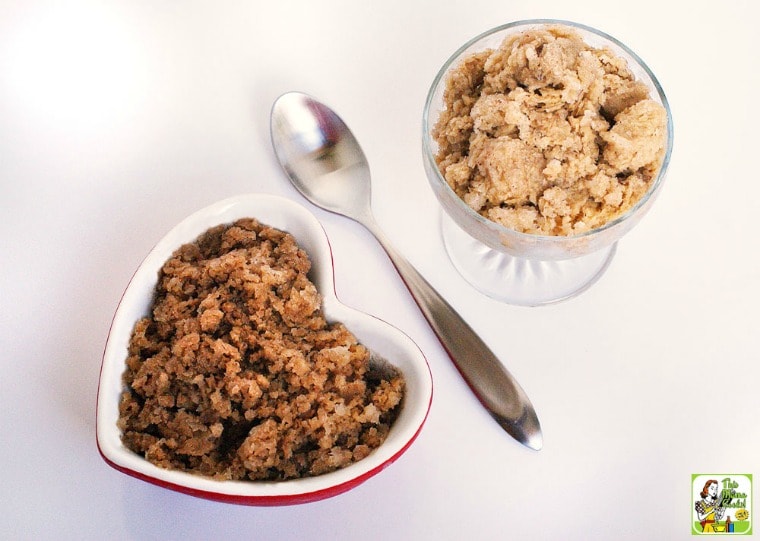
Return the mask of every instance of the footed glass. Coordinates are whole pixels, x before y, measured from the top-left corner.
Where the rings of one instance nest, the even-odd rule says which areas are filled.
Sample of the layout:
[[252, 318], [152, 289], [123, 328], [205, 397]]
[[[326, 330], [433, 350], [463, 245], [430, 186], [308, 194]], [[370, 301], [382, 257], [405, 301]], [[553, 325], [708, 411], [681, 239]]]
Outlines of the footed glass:
[[[478, 290], [491, 297], [510, 304], [533, 306], [556, 302], [575, 296], [594, 284], [607, 268], [615, 253], [618, 241], [641, 220], [653, 203], [662, 186], [671, 155], [673, 132], [671, 111], [663, 90], [654, 75], [638, 56], [617, 40], [593, 28], [568, 21], [539, 19], [509, 23], [481, 34], [464, 45], [445, 62], [432, 83], [424, 106], [422, 139], [424, 166], [431, 186], [442, 207], [441, 220], [442, 235], [447, 252], [454, 266], [464, 278]], [[521, 233], [484, 218], [467, 205], [450, 187], [441, 174], [435, 160], [438, 148], [431, 131], [444, 107], [443, 97], [447, 73], [469, 55], [489, 48], [496, 49], [507, 36], [532, 28], [552, 24], [558, 24], [573, 27], [589, 45], [598, 48], [606, 47], [627, 61], [629, 69], [649, 88], [651, 98], [663, 105], [667, 113], [666, 149], [663, 162], [647, 193], [626, 213], [598, 228], [574, 236], [550, 236]]]

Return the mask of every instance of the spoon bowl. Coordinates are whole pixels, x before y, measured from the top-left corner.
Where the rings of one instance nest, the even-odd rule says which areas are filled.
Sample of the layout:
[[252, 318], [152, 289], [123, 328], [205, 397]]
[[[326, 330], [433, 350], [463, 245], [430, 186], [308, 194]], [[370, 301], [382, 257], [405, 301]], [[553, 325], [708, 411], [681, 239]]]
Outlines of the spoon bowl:
[[310, 201], [320, 207], [352, 218], [366, 215], [369, 211], [371, 196], [370, 172], [367, 159], [354, 135], [330, 108], [302, 93], [292, 92], [280, 97], [273, 106], [271, 131], [274, 149], [277, 157], [295, 187]]

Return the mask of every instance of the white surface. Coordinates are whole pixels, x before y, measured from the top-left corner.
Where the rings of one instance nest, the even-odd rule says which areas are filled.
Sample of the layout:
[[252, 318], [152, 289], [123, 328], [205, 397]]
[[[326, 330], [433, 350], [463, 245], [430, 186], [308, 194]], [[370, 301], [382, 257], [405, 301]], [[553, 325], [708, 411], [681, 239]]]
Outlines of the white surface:
[[[760, 473], [760, 368], [757, 339], [760, 263], [757, 236], [760, 190], [756, 171], [759, 115], [755, 95], [760, 83], [760, 45], [751, 2], [636, 3], [472, 0], [465, 2], [68, 2], [66, 9], [47, 2], [8, 0], [0, 4], [0, 347], [0, 418], [2, 478], [0, 528], [3, 539], [690, 539], [690, 474], [712, 472]], [[287, 508], [246, 508], [210, 502], [159, 489], [116, 472], [101, 460], [95, 446], [95, 398], [101, 357], [111, 318], [128, 279], [155, 242], [189, 213], [228, 196], [251, 191], [280, 194], [301, 201], [275, 164], [268, 140], [268, 111], [275, 97], [287, 90], [307, 91], [333, 105], [354, 130], [373, 166], [375, 215], [391, 240], [451, 302], [504, 360], [534, 402], [544, 429], [544, 449], [536, 453], [515, 443], [482, 410], [445, 355], [376, 242], [354, 222], [316, 210], [338, 257], [337, 292], [342, 302], [390, 321], [411, 336], [428, 356], [436, 384], [431, 416], [417, 442], [398, 462], [354, 491], [319, 503]], [[672, 104], [675, 126], [674, 153], [666, 184], [651, 212], [622, 242], [607, 274], [586, 293], [565, 303], [536, 309], [505, 306], [473, 291], [449, 264], [440, 238], [438, 209], [423, 173], [419, 138], [421, 110], [428, 87], [440, 64], [465, 40], [504, 21], [553, 16], [596, 26], [631, 46], [656, 73]]]

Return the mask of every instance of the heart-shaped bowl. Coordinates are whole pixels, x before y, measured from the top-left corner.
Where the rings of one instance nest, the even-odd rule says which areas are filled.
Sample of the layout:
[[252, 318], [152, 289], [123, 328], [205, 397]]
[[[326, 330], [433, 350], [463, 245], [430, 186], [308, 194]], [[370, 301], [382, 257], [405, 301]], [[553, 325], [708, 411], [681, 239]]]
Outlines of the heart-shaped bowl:
[[[417, 345], [405, 334], [386, 322], [342, 304], [336, 297], [334, 283], [333, 256], [327, 236], [319, 221], [305, 208], [285, 198], [263, 194], [248, 194], [222, 200], [187, 217], [156, 244], [136, 271], [124, 293], [113, 318], [103, 355], [97, 399], [96, 438], [99, 451], [106, 463], [123, 473], [168, 489], [207, 499], [238, 504], [267, 506], [300, 504], [335, 496], [353, 488], [385, 469], [403, 454], [417, 437], [427, 417], [432, 402], [433, 384], [429, 365]], [[290, 233], [311, 258], [312, 266], [309, 277], [323, 298], [323, 313], [329, 322], [341, 322], [375, 355], [387, 360], [403, 373], [406, 385], [402, 408], [385, 441], [364, 458], [342, 469], [316, 476], [282, 481], [226, 481], [156, 466], [124, 445], [117, 424], [129, 341], [135, 322], [149, 314], [160, 268], [179, 246], [193, 241], [209, 228], [245, 217], [255, 218], [262, 223]]]

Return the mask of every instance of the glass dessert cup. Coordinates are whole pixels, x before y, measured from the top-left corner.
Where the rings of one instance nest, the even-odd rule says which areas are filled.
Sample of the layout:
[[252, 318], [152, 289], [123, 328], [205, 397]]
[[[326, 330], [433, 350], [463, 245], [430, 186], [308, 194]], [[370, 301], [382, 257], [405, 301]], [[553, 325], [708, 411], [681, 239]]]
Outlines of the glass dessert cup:
[[[472, 39], [453, 54], [444, 64], [433, 81], [426, 100], [423, 115], [423, 161], [430, 185], [442, 207], [441, 222], [443, 241], [452, 263], [467, 282], [486, 295], [509, 304], [535, 306], [561, 301], [579, 294], [595, 283], [608, 267], [615, 253], [618, 241], [639, 222], [652, 205], [663, 184], [671, 153], [673, 133], [671, 112], [663, 90], [654, 75], [638, 56], [617, 40], [593, 28], [567, 21], [542, 19], [513, 22], [490, 30]], [[664, 106], [667, 116], [665, 150], [662, 164], [648, 190], [638, 202], [625, 213], [597, 228], [573, 236], [552, 236], [521, 233], [483, 217], [465, 203], [449, 186], [436, 165], [437, 144], [432, 135], [433, 128], [443, 108], [447, 74], [466, 57], [486, 49], [496, 49], [506, 37], [532, 28], [554, 24], [572, 27], [588, 45], [598, 48], [607, 48], [625, 60], [637, 79], [648, 87], [651, 98]]]

